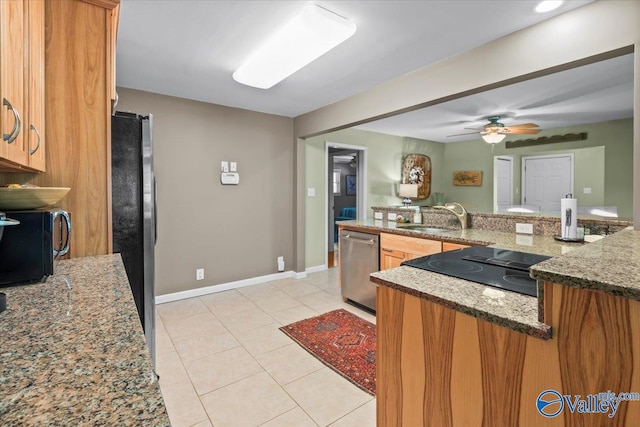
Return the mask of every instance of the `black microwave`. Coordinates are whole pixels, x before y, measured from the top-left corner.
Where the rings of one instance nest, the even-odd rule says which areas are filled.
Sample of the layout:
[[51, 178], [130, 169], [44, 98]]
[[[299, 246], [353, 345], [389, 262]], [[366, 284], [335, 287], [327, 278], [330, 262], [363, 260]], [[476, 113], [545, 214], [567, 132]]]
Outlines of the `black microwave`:
[[70, 217], [65, 211], [55, 208], [18, 211], [6, 211], [6, 217], [19, 221], [19, 224], [4, 227], [2, 238], [0, 242], [0, 286], [44, 282], [48, 276], [54, 273], [54, 265], [57, 260], [68, 252], [70, 239], [71, 225]]

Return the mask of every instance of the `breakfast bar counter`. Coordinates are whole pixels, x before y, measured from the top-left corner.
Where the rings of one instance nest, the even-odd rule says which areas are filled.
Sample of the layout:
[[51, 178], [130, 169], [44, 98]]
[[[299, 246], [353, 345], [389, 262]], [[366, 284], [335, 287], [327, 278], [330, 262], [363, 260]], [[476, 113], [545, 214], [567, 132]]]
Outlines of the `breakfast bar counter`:
[[171, 426], [169, 421], [120, 255], [116, 254], [59, 261], [56, 267], [56, 273], [44, 283], [0, 288], [7, 296], [7, 310], [0, 314], [0, 424], [7, 426], [51, 425], [58, 426], [82, 425], [93, 426]]
[[[640, 375], [635, 371], [640, 362], [640, 231], [629, 228], [589, 244], [555, 242], [552, 236], [528, 236], [524, 240], [513, 234], [479, 230], [456, 230], [420, 235], [417, 231], [395, 230], [387, 225], [380, 227], [365, 221], [344, 223], [340, 227], [469, 244], [485, 244], [498, 248], [549, 255], [553, 257], [530, 267], [530, 271], [538, 286], [538, 297], [517, 294], [432, 272], [404, 266], [373, 273], [370, 278], [377, 284], [377, 423], [379, 427], [404, 426], [533, 425], [636, 426], [640, 417], [640, 400], [627, 398], [602, 401], [597, 407], [590, 406], [596, 396], [632, 396], [640, 387]], [[554, 404], [548, 400], [559, 396], [560, 400]]]

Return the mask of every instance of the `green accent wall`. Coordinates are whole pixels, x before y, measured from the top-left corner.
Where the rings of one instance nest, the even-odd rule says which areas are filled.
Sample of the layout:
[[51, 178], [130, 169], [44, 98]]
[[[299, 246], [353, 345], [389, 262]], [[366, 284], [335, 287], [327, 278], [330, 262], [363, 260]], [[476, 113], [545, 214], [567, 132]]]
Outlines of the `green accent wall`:
[[[412, 138], [406, 138], [356, 129], [347, 129], [307, 139], [305, 150], [305, 188], [315, 188], [316, 193], [315, 197], [305, 197], [305, 268], [313, 267], [325, 264], [325, 224], [326, 218], [325, 195], [328, 190], [325, 181], [325, 145], [326, 141], [366, 147], [367, 153], [367, 217], [372, 217], [371, 206], [381, 206], [400, 205], [402, 200], [397, 195], [397, 185], [401, 179], [401, 164], [404, 156], [415, 153], [429, 156], [432, 163], [432, 191], [440, 191], [444, 152], [444, 144]], [[415, 204], [428, 205], [429, 199], [416, 202]]]
[[[305, 197], [305, 240], [306, 268], [325, 264], [325, 194], [327, 187], [325, 180], [325, 141], [366, 147], [368, 159], [367, 205], [367, 217], [372, 217], [371, 206], [388, 206], [401, 204], [401, 199], [397, 195], [397, 184], [401, 181], [401, 159], [408, 154], [417, 153], [430, 156], [432, 164], [432, 194], [437, 191], [445, 191], [445, 201], [454, 201], [464, 204], [473, 212], [493, 212], [493, 168], [494, 156], [504, 155], [514, 157], [514, 204], [519, 204], [521, 160], [522, 155], [556, 154], [573, 152], [575, 161], [574, 186], [579, 205], [594, 205], [617, 206], [619, 217], [632, 218], [633, 162], [633, 119], [619, 120], [542, 131], [533, 138], [571, 133], [588, 132], [588, 139], [584, 140], [512, 149], [505, 149], [504, 142], [492, 147], [481, 139], [446, 144], [418, 139], [401, 137], [354, 129], [348, 129], [310, 138], [306, 142], [305, 171], [305, 188], [316, 188], [316, 197]], [[479, 187], [453, 186], [453, 172], [458, 170], [483, 171], [483, 184]], [[583, 187], [592, 187], [592, 196], [582, 195]], [[415, 204], [431, 206], [431, 199], [426, 199]], [[504, 141], [523, 139], [515, 137], [506, 137]]]
[[[617, 206], [619, 218], [631, 219], [633, 215], [632, 199], [633, 183], [633, 121], [628, 119], [582, 125], [541, 131], [538, 135], [532, 135], [531, 138], [587, 132], [588, 136], [586, 140], [510, 149], [506, 149], [504, 141], [493, 148], [481, 139], [445, 144], [444, 154], [443, 181], [446, 201], [455, 201], [468, 206], [470, 211], [485, 212], [493, 212], [493, 157], [501, 155], [514, 157], [514, 204], [520, 204], [520, 191], [521, 156], [526, 155], [558, 154], [571, 152], [575, 154], [574, 184], [574, 196], [578, 198], [578, 205], [592, 206], [596, 205]], [[453, 172], [459, 170], [483, 170], [483, 183], [481, 187], [471, 187], [453, 186]], [[592, 187], [592, 195], [583, 195], [583, 187]], [[523, 139], [516, 136], [506, 137], [505, 141]]]

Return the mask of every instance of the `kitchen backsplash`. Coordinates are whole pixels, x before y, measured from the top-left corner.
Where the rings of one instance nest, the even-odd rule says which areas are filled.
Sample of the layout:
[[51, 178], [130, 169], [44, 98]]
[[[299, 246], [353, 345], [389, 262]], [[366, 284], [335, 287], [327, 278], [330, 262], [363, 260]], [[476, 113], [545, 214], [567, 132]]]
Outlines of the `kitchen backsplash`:
[[[515, 215], [484, 213], [468, 213], [468, 227], [491, 231], [510, 232], [515, 232], [516, 223], [522, 223], [533, 224], [533, 235], [560, 235], [560, 217]], [[606, 234], [616, 232], [634, 224], [630, 221], [616, 220], [582, 219], [578, 218], [578, 227], [585, 227], [585, 234]], [[460, 229], [460, 223], [454, 215], [446, 211], [429, 208], [421, 207], [422, 223], [429, 227]], [[383, 222], [388, 220], [388, 214], [400, 215], [408, 222], [413, 222], [413, 217], [416, 208], [388, 207], [372, 207], [372, 211], [382, 213]]]

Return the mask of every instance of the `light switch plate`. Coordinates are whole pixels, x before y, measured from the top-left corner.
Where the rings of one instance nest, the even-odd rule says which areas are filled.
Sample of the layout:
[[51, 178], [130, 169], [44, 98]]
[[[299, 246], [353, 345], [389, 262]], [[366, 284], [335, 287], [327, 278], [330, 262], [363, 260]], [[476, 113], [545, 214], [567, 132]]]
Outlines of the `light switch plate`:
[[393, 213], [388, 213], [387, 217], [388, 221], [394, 221], [395, 223], [397, 216], [397, 214]]
[[589, 187], [584, 187], [583, 190], [583, 194], [590, 194], [592, 193], [592, 189]]
[[310, 197], [315, 197], [316, 195], [316, 189], [312, 187], [309, 187], [307, 190], [307, 196]]
[[533, 224], [520, 223], [516, 223], [516, 233], [527, 234], [533, 234]]
[[374, 212], [374, 219], [381, 220], [383, 219], [383, 213], [381, 212]]
[[224, 172], [229, 172], [229, 166], [227, 161], [221, 161], [221, 172], [226, 173]]

